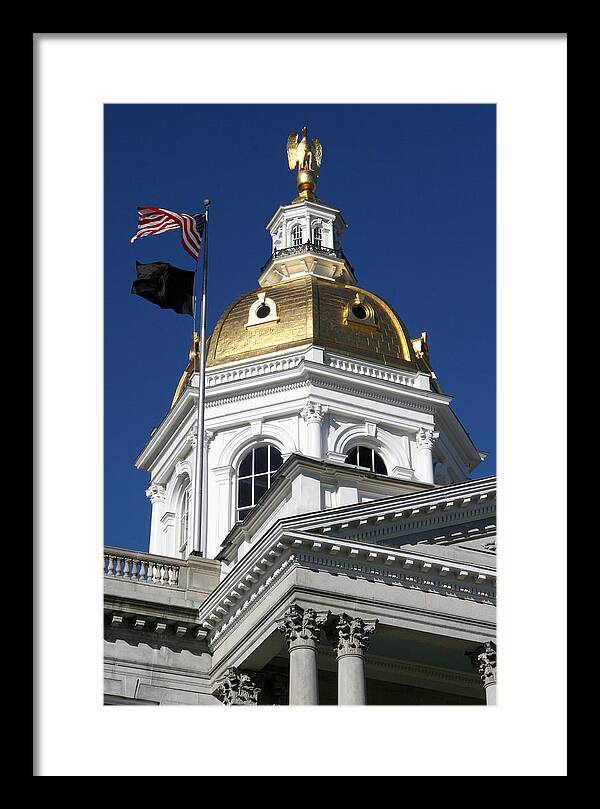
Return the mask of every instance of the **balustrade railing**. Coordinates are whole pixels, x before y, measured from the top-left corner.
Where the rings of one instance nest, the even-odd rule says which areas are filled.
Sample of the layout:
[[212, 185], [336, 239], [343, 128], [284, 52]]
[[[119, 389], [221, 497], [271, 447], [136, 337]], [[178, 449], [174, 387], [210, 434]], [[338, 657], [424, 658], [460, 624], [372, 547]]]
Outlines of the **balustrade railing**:
[[104, 556], [104, 575], [109, 578], [124, 579], [144, 584], [151, 584], [175, 587], [179, 586], [180, 572], [180, 565], [173, 564], [170, 560], [143, 554], [135, 554], [127, 555], [105, 551]]
[[408, 386], [416, 387], [416, 381], [414, 378], [395, 371], [381, 368], [357, 361], [334, 357], [328, 357], [327, 361], [330, 367], [358, 374], [374, 377], [385, 381], [389, 381]]
[[323, 246], [316, 245], [312, 242], [305, 242], [303, 244], [277, 250], [274, 250], [270, 258], [261, 269], [262, 273], [271, 261], [277, 258], [302, 254], [308, 252], [316, 253], [326, 257], [336, 258], [344, 260], [351, 271], [355, 271], [341, 249], [339, 248], [330, 248]]

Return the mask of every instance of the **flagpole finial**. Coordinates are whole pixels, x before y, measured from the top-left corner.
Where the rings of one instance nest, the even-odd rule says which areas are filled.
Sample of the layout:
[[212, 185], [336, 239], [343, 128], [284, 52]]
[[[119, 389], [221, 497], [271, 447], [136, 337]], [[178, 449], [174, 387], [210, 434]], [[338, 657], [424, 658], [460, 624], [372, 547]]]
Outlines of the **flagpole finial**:
[[203, 199], [203, 204], [207, 209], [211, 204], [211, 200], [207, 199], [206, 199], [204, 201]]

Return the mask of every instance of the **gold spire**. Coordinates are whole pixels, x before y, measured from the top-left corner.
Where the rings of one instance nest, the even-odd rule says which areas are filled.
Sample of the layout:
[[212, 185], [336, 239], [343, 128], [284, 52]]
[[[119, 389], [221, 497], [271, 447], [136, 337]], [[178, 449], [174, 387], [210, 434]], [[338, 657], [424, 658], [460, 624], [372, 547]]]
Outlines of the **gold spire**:
[[309, 145], [307, 127], [302, 127], [302, 139], [298, 142], [298, 132], [293, 132], [288, 136], [287, 145], [287, 152], [289, 168], [293, 171], [298, 165], [297, 183], [298, 191], [298, 199], [307, 199], [313, 201], [317, 199], [315, 195], [316, 185], [322, 160], [323, 149], [321, 143], [315, 137]]

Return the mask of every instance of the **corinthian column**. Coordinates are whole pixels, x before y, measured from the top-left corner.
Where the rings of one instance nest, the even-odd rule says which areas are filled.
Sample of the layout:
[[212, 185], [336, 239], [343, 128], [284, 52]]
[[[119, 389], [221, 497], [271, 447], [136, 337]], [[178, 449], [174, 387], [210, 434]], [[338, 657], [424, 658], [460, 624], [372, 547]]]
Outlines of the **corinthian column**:
[[482, 684], [485, 690], [486, 702], [487, 705], [496, 705], [496, 645], [492, 640], [483, 644], [467, 654], [478, 671]]
[[434, 484], [433, 458], [432, 448], [435, 441], [440, 434], [432, 429], [421, 428], [417, 431], [416, 438], [417, 451], [416, 455], [415, 472], [419, 481]]
[[282, 621], [278, 622], [278, 628], [285, 636], [289, 644], [290, 660], [289, 705], [318, 705], [318, 686], [317, 645], [322, 627], [329, 617], [330, 612], [318, 613], [311, 609], [305, 609], [293, 604], [286, 612]]
[[223, 678], [220, 682], [216, 692], [217, 698], [227, 706], [234, 705], [257, 705], [258, 697], [261, 689], [256, 686], [249, 675], [237, 671], [236, 667], [231, 667], [225, 671]]
[[152, 482], [146, 491], [146, 496], [150, 499], [152, 506], [149, 553], [165, 554], [165, 550], [163, 542], [163, 530], [161, 522], [164, 512], [166, 491], [164, 486]]
[[329, 411], [327, 407], [313, 402], [309, 400], [304, 406], [300, 413], [302, 417], [307, 425], [307, 454], [318, 459], [322, 458], [322, 431], [321, 426], [324, 416]]
[[338, 666], [338, 705], [366, 705], [366, 689], [364, 659], [370, 636], [375, 631], [378, 620], [366, 621], [359, 618], [353, 618], [344, 613], [340, 616], [337, 624], [338, 636], [337, 654]]

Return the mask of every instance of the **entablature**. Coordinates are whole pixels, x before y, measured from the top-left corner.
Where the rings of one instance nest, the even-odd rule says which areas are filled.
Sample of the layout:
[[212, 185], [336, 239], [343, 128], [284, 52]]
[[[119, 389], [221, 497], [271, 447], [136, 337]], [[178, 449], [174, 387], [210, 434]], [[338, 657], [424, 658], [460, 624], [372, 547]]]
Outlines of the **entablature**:
[[200, 608], [199, 620], [209, 634], [209, 643], [213, 643], [265, 594], [291, 566], [305, 567], [311, 570], [322, 570], [342, 576], [448, 596], [489, 605], [495, 604], [495, 571], [490, 567], [441, 559], [428, 552], [404, 551], [324, 536], [316, 537], [306, 532], [285, 529], [278, 522], [240, 561], [233, 565], [220, 585]]

